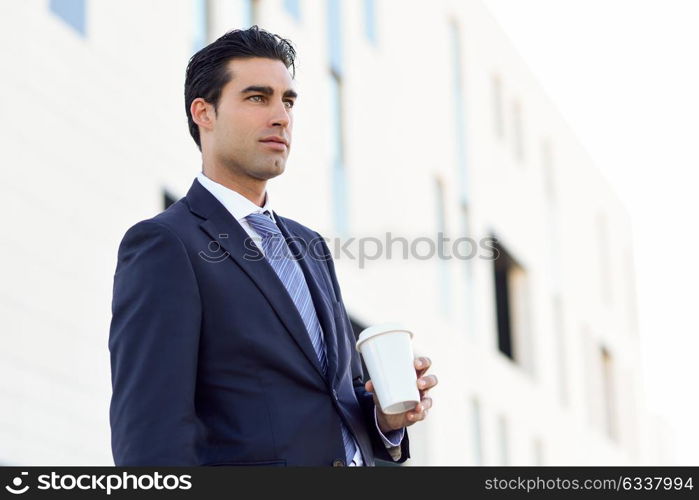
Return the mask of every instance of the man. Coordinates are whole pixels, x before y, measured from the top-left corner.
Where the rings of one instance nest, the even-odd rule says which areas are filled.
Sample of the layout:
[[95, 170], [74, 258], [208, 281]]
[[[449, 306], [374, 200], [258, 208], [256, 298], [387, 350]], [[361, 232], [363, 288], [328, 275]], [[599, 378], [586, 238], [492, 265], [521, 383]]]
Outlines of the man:
[[375, 465], [375, 458], [404, 462], [409, 456], [407, 427], [424, 418], [433, 402], [426, 392], [438, 382], [434, 375], [424, 375], [431, 362], [426, 358], [415, 359], [421, 401], [415, 409], [399, 415], [385, 415], [378, 406], [371, 381], [363, 382], [362, 368], [328, 248], [318, 233], [275, 212], [266, 193], [266, 181], [283, 173], [291, 145], [294, 105], [297, 97], [292, 80], [295, 52], [289, 42], [256, 27], [230, 32], [192, 56], [186, 72], [185, 97], [190, 132], [202, 154], [203, 172], [199, 174], [185, 197], [159, 215], [131, 226], [121, 242], [114, 282], [110, 339], [113, 391], [110, 414], [115, 465]]

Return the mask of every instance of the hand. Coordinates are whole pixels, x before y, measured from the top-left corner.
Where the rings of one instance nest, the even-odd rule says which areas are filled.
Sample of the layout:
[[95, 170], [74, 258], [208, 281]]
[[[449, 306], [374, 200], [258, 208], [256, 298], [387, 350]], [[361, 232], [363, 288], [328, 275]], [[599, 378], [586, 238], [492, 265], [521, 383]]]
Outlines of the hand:
[[438, 378], [433, 374], [422, 377], [431, 365], [430, 359], [426, 357], [419, 357], [414, 360], [414, 365], [416, 369], [417, 381], [420, 397], [420, 401], [413, 410], [409, 410], [399, 414], [390, 415], [386, 414], [382, 411], [371, 380], [368, 380], [365, 384], [365, 389], [372, 393], [377, 412], [377, 418], [380, 430], [384, 433], [413, 425], [414, 423], [425, 419], [428, 413], [428, 409], [432, 407], [432, 399], [427, 396], [427, 392], [438, 383]]

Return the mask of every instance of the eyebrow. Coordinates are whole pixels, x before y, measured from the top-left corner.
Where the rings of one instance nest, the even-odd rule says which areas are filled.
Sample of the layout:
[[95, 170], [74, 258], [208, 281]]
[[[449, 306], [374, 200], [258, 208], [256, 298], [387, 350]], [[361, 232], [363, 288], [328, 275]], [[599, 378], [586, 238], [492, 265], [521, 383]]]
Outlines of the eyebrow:
[[[269, 86], [260, 86], [252, 85], [254, 86], [249, 86], [242, 90], [240, 94], [252, 93], [254, 92], [263, 94], [267, 96], [270, 96], [274, 94], [274, 90]], [[283, 93], [283, 97], [297, 98], [298, 94], [294, 90], [288, 89]]]

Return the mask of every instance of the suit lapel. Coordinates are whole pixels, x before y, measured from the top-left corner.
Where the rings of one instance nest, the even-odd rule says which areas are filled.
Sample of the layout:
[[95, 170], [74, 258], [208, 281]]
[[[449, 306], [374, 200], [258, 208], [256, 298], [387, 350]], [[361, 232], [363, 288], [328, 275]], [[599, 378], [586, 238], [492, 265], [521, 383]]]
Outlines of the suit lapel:
[[250, 278], [264, 295], [279, 318], [320, 376], [324, 379], [320, 364], [301, 316], [283, 284], [271, 266], [239, 223], [217, 199], [195, 180], [187, 195], [187, 200], [191, 211], [205, 219], [199, 226], [228, 253], [231, 258]]

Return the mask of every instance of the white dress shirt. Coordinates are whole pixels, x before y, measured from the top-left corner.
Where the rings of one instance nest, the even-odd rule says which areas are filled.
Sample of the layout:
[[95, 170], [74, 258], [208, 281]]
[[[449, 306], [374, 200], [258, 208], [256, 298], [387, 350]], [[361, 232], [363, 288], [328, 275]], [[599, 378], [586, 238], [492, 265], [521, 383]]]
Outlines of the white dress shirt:
[[[269, 212], [274, 222], [277, 223], [271, 207], [269, 193], [265, 193], [265, 200], [264, 205], [260, 207], [244, 196], [237, 192], [210, 179], [201, 172], [197, 176], [197, 180], [225, 207], [238, 222], [252, 239], [263, 253], [260, 235], [251, 227], [246, 218], [249, 214]], [[401, 455], [400, 444], [404, 435], [404, 429], [389, 432], [390, 439], [383, 434], [379, 428], [375, 407], [374, 412], [375, 425], [383, 441], [394, 461], [400, 459]], [[359, 446], [355, 439], [356, 452], [349, 466], [362, 466], [363, 462]]]

